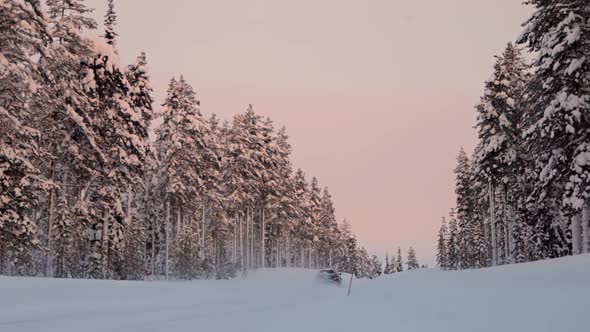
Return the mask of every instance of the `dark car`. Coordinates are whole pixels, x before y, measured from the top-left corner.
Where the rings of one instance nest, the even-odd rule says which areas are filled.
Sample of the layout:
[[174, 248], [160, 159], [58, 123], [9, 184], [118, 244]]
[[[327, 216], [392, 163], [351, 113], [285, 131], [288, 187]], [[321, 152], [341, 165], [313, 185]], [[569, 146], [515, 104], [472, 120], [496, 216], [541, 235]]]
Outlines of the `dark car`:
[[334, 282], [338, 284], [341, 284], [341, 274], [336, 271], [337, 270], [331, 269], [323, 269], [318, 272], [318, 279], [319, 279], [323, 281]]

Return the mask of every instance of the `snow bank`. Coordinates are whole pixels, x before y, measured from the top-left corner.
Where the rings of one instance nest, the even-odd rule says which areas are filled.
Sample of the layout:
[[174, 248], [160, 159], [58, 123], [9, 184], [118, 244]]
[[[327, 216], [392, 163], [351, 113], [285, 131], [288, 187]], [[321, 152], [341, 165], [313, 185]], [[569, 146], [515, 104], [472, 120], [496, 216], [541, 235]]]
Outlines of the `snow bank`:
[[290, 269], [252, 271], [247, 277], [226, 281], [164, 282], [140, 282], [22, 278], [0, 278], [0, 331], [22, 332], [116, 331], [128, 332], [139, 331], [281, 331], [446, 331], [582, 331], [588, 323], [584, 309], [590, 296], [590, 254], [555, 260], [479, 270], [443, 272], [431, 269], [401, 273], [374, 280], [354, 280], [350, 298], [345, 295], [349, 280], [345, 278], [342, 286], [318, 282], [313, 271]]

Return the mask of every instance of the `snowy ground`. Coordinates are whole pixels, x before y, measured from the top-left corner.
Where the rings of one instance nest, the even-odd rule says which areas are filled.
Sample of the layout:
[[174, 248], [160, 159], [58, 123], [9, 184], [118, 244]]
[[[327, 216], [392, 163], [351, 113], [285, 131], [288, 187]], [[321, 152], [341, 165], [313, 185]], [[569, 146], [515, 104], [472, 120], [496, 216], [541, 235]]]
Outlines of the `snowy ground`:
[[403, 273], [374, 280], [354, 280], [351, 297], [346, 297], [346, 288], [315, 282], [315, 272], [298, 270], [266, 270], [252, 273], [246, 278], [228, 281], [166, 282], [128, 282], [0, 277], [0, 331], [13, 332], [68, 332], [119, 331], [124, 332], [173, 331], [277, 331], [282, 332], [301, 331], [446, 331], [455, 332], [494, 331], [584, 331], [590, 324], [588, 305], [590, 298], [590, 254], [556, 260], [470, 271], [446, 272], [427, 270]]

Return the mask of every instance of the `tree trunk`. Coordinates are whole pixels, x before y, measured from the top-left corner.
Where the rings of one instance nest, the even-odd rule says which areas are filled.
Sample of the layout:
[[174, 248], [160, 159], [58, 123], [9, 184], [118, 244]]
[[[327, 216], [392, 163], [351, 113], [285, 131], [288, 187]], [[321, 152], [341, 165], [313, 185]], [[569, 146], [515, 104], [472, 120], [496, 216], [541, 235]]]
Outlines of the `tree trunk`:
[[5, 252], [4, 248], [0, 248], [0, 275], [4, 275], [4, 268], [5, 256]]
[[[46, 269], [46, 277], [52, 277], [52, 250], [53, 252], [52, 246], [53, 228], [53, 224], [55, 205], [55, 190], [53, 187], [50, 191], [50, 198], [48, 216], [47, 242]], [[51, 178], [52, 184], [55, 180], [55, 168], [52, 164]]]
[[261, 207], [261, 247], [260, 260], [261, 258], [260, 266], [263, 268], [267, 267], [266, 266], [265, 243], [265, 215], [264, 202]]
[[240, 262], [240, 267], [243, 271], [245, 267], [244, 262], [245, 262], [244, 257], [244, 243], [242, 225], [242, 218], [241, 220], [240, 215], [238, 212], [239, 237], [239, 242], [240, 254], [239, 258]]
[[489, 194], [490, 216], [491, 229], [492, 255], [492, 266], [495, 266], [497, 263], [497, 247], [496, 238], [495, 219], [495, 215], [494, 192], [494, 187], [491, 181], [489, 183]]
[[127, 192], [127, 202], [125, 218], [126, 219], [126, 223], [128, 226], [131, 222], [131, 216], [132, 200], [132, 196], [133, 194], [131, 189], [131, 185], [128, 185]]
[[245, 241], [246, 239], [246, 268], [248, 271], [251, 267], [251, 258], [250, 254], [251, 250], [250, 245], [250, 212], [248, 207], [246, 210], [246, 218], [245, 222], [246, 232]]
[[[128, 230], [131, 226], [132, 220], [131, 216], [132, 202], [132, 196], [133, 194], [131, 189], [131, 185], [128, 185], [126, 199], [127, 199], [126, 204], [125, 214], [124, 221], [125, 226]], [[123, 259], [122, 274], [126, 279], [129, 278], [129, 267], [126, 260]], [[122, 252], [125, 252], [126, 248], [127, 242], [126, 236], [123, 236], [118, 245]]]
[[152, 280], [154, 279], [155, 275], [155, 237], [156, 231], [155, 233], [157, 223], [154, 221], [153, 220], [152, 228], [152, 232], [151, 237], [152, 235], [151, 242], [151, 276]]
[[169, 250], [170, 240], [169, 236], [170, 230], [170, 201], [171, 200], [167, 199], [166, 204], [166, 210], [165, 231], [165, 280], [169, 280]]
[[509, 237], [508, 235], [509, 244], [508, 249], [509, 247], [509, 255], [510, 261], [511, 263], [515, 262], [514, 251], [515, 251], [516, 243], [516, 239], [514, 235], [514, 227], [516, 223], [515, 208], [512, 204], [509, 204], [508, 209], [508, 227]]
[[583, 234], [582, 239], [583, 243], [582, 248], [584, 253], [590, 253], [590, 206], [586, 203], [583, 208], [582, 213], [582, 230]]
[[571, 219], [572, 246], [572, 254], [575, 255], [582, 253], [582, 234], [581, 221], [581, 217], [579, 213], [576, 213]]
[[201, 259], [205, 259], [204, 258], [206, 231], [206, 198], [207, 197], [203, 196], [202, 203], [202, 216], [201, 227], [202, 231], [201, 246], [202, 248], [201, 253], [202, 251]]
[[232, 245], [232, 262], [234, 265], [237, 261], [237, 229], [235, 226], [235, 221], [234, 224], [233, 230]]
[[177, 216], [176, 218], [175, 227], [174, 237], [175, 243], [178, 238], [181, 231], [181, 210], [180, 206], [178, 207], [177, 208]]
[[106, 279], [106, 269], [108, 260], [109, 250], [109, 221], [111, 218], [110, 214], [105, 215], [103, 214], [102, 234], [101, 241], [101, 253], [102, 251], [101, 263], [102, 277]]
[[278, 268], [282, 267], [281, 254], [280, 238], [277, 234], [276, 245], [276, 267]]
[[285, 261], [286, 259], [285, 267], [289, 268], [290, 267], [290, 263], [289, 246], [289, 230], [287, 230], [285, 236]]
[[254, 221], [255, 215], [254, 208], [250, 208], [250, 237], [249, 241], [250, 247], [250, 255], [249, 253], [250, 261], [250, 269], [254, 269], [256, 265], [256, 258], [254, 255], [255, 247], [254, 249], [255, 237], [255, 230], [254, 225], [255, 219]]
[[[68, 249], [70, 250], [66, 250], [63, 242], [60, 247], [59, 264], [60, 268], [59, 268], [61, 272], [60, 277], [65, 277], [71, 273], [70, 268], [66, 269], [65, 260], [66, 260], [65, 255], [72, 255], [71, 251], [71, 247], [72, 243], [68, 244]], [[68, 188], [67, 184], [69, 180], [69, 175], [67, 171], [65, 171], [63, 176], [61, 189], [59, 196], [61, 202], [65, 202], [68, 209], [70, 208], [69, 204], [67, 200], [67, 192]], [[51, 265], [53, 271], [53, 256], [52, 258]], [[52, 271], [49, 275], [54, 275]]]
[[301, 268], [305, 268], [305, 250], [303, 245], [302, 244], [300, 251], [300, 266]]

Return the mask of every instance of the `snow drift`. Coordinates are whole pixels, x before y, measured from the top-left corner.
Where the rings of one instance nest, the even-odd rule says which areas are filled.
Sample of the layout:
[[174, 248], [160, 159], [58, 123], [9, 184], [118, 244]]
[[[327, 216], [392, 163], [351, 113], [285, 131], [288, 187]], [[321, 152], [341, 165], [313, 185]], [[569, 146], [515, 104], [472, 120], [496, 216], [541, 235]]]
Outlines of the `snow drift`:
[[348, 280], [340, 287], [315, 280], [315, 271], [289, 269], [263, 270], [250, 273], [247, 277], [226, 281], [166, 282], [140, 282], [22, 278], [0, 277], [0, 331], [21, 332], [120, 331], [124, 332], [143, 331], [299, 331], [466, 331], [581, 331], [588, 325], [587, 302], [590, 297], [590, 254], [553, 260], [478, 270], [443, 272], [431, 269], [406, 272], [371, 280], [354, 280], [351, 296], [346, 296]]

